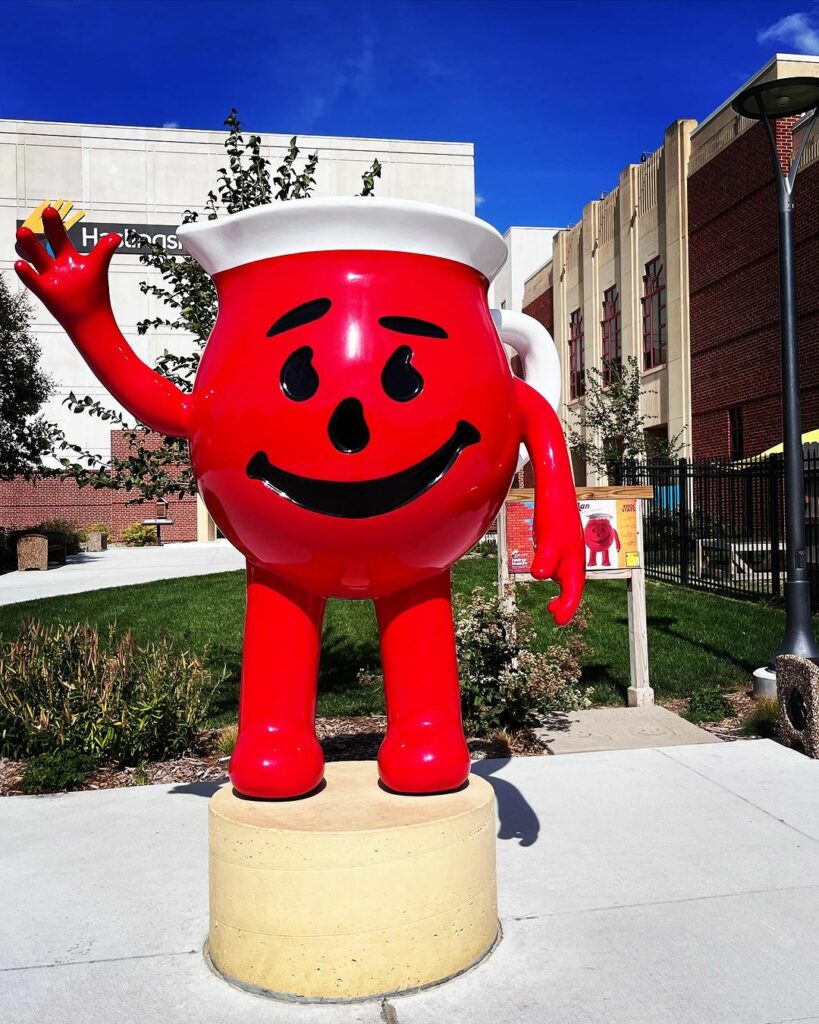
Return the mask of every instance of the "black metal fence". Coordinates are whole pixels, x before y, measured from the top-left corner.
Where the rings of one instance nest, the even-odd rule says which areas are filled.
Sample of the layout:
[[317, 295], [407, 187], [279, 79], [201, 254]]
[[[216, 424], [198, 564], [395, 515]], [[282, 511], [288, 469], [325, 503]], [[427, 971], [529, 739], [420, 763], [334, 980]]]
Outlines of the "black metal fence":
[[[786, 575], [786, 556], [784, 540], [784, 471], [782, 455], [726, 462], [681, 460], [668, 463], [650, 463], [629, 467], [627, 482], [654, 486], [655, 500], [643, 502], [643, 532], [646, 570], [648, 577], [742, 598], [781, 599]], [[819, 607], [819, 444], [803, 445], [806, 501], [807, 553], [814, 611]]]

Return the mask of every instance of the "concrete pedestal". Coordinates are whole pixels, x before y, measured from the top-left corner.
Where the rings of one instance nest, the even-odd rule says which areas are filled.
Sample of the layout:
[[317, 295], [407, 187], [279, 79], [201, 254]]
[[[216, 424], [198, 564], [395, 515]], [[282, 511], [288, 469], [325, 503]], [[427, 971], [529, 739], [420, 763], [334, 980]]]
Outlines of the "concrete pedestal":
[[473, 966], [491, 950], [497, 938], [494, 792], [489, 784], [475, 775], [459, 792], [430, 796], [400, 796], [380, 787], [374, 762], [343, 762], [328, 764], [324, 789], [301, 800], [264, 802], [243, 799], [226, 786], [211, 799], [209, 813], [210, 900], [209, 958], [216, 971], [232, 984], [277, 996], [313, 1000], [351, 1000], [405, 991], [440, 982]]
[[759, 668], [752, 673], [753, 685], [753, 694], [754, 698], [769, 698], [776, 699], [777, 695], [776, 680], [776, 674], [764, 666]]

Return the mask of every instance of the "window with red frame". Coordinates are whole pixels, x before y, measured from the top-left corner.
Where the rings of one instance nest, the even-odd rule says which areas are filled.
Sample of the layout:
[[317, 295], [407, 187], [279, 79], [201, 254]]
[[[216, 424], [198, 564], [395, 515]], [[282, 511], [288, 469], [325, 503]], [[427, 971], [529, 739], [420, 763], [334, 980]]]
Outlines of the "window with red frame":
[[744, 458], [744, 434], [743, 411], [742, 406], [730, 407], [728, 411], [729, 417], [729, 447], [731, 460], [741, 459]]
[[667, 319], [664, 266], [660, 258], [656, 257], [645, 265], [644, 292], [642, 300], [643, 340], [643, 369], [649, 370], [665, 363], [667, 359]]
[[608, 385], [620, 375], [622, 361], [622, 346], [621, 317], [619, 291], [616, 285], [604, 290], [603, 303], [603, 317], [601, 322], [602, 340], [602, 372], [604, 385]]
[[582, 312], [578, 309], [571, 314], [570, 321], [569, 351], [570, 373], [570, 398], [575, 399], [581, 397], [585, 394], [585, 349]]

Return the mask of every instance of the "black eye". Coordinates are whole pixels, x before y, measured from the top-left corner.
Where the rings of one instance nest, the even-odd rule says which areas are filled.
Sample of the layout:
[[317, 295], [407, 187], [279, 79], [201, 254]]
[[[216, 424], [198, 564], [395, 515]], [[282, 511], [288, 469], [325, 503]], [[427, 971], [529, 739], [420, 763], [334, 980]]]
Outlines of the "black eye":
[[314, 321], [325, 315], [331, 307], [331, 301], [326, 298], [319, 298], [305, 303], [291, 310], [276, 321], [266, 334], [268, 338]]
[[421, 393], [424, 384], [422, 376], [411, 364], [413, 353], [409, 346], [401, 346], [391, 356], [383, 370], [381, 380], [384, 391], [392, 399], [399, 402], [406, 402], [414, 398]]
[[387, 316], [379, 319], [379, 324], [386, 329], [400, 333], [436, 338], [446, 339], [448, 335], [446, 331], [438, 325], [416, 318], [401, 316]]
[[296, 402], [304, 401], [310, 398], [316, 393], [319, 382], [318, 374], [312, 365], [313, 350], [307, 346], [303, 346], [294, 351], [285, 362], [282, 368], [280, 376], [280, 384], [285, 395]]

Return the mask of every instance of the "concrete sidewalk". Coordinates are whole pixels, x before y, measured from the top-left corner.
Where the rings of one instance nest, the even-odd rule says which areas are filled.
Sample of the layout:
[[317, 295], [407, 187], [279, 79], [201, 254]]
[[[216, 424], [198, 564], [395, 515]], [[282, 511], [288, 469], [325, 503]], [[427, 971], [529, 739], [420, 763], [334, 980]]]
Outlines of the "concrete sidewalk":
[[36, 599], [161, 580], [216, 573], [245, 568], [244, 558], [225, 539], [206, 543], [173, 544], [140, 548], [113, 547], [104, 552], [80, 554], [68, 557], [66, 565], [45, 571], [11, 572], [0, 576], [0, 606]]
[[213, 786], [171, 786], [0, 800], [0, 890], [4, 897], [0, 923], [0, 1024], [194, 1024], [379, 1024], [386, 1020], [402, 1024], [555, 1022], [574, 1024], [765, 1024], [792, 1021], [819, 1023], [819, 765], [768, 740], [481, 762], [475, 769], [495, 787], [499, 810], [498, 869], [503, 940], [490, 960], [441, 988], [375, 1003], [334, 1006], [277, 1003], [232, 989], [209, 972], [200, 953], [207, 929], [206, 803]]
[[558, 712], [551, 714], [545, 726], [535, 731], [543, 741], [551, 754], [566, 754], [593, 751], [661, 747], [722, 742], [719, 738], [689, 722], [662, 706], [653, 705], [630, 708], [622, 707], [602, 707], [573, 712]]

